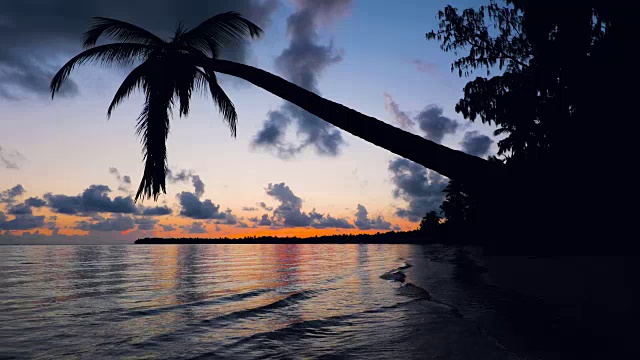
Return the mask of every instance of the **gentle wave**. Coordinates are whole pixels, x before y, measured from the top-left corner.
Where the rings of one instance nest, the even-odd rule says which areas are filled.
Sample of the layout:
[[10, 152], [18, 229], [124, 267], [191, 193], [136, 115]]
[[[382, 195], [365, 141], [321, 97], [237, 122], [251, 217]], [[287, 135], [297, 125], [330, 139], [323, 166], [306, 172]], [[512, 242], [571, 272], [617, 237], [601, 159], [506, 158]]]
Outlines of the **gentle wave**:
[[[366, 358], [421, 358], [421, 351], [441, 351], [428, 341], [442, 337], [443, 344], [451, 340], [435, 331], [418, 344], [412, 342], [416, 333], [435, 325], [476, 329], [467, 316], [463, 320], [439, 301], [461, 306], [470, 299], [456, 300], [462, 292], [453, 281], [455, 267], [444, 260], [454, 257], [453, 250], [410, 245], [266, 245], [103, 246], [7, 246], [0, 254], [0, 358], [68, 357], [195, 358], [223, 357], [234, 358], [343, 357], [366, 354]], [[406, 298], [397, 294], [400, 283], [381, 279], [380, 275], [400, 267], [411, 282], [428, 289], [436, 301]], [[477, 330], [477, 342], [491, 344], [490, 338]]]

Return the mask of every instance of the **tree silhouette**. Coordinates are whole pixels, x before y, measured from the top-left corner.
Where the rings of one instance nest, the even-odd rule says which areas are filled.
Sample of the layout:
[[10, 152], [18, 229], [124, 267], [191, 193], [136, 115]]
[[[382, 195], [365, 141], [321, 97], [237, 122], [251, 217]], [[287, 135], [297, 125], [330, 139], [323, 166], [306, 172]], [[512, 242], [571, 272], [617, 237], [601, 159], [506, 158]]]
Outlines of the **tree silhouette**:
[[[166, 193], [166, 180], [167, 165], [166, 142], [169, 132], [172, 109], [177, 103], [180, 116], [188, 116], [190, 98], [194, 91], [207, 89], [235, 138], [237, 115], [233, 104], [219, 85], [213, 71], [199, 66], [197, 55], [215, 57], [228, 46], [242, 39], [261, 36], [262, 29], [232, 11], [214, 16], [189, 31], [179, 25], [172, 38], [166, 41], [151, 33], [127, 22], [101, 17], [94, 18], [92, 27], [85, 33], [83, 46], [87, 49], [70, 60], [60, 69], [51, 82], [52, 98], [76, 66], [86, 63], [127, 66], [140, 62], [128, 75], [118, 89], [107, 111], [109, 118], [114, 109], [137, 89], [145, 93], [145, 102], [138, 120], [136, 132], [141, 138], [145, 163], [144, 173], [135, 198], [154, 196], [156, 200], [161, 191]], [[95, 46], [102, 35], [109, 36], [118, 43]]]
[[431, 235], [435, 234], [441, 218], [436, 211], [430, 211], [424, 216], [419, 225], [418, 230], [422, 232], [427, 233]]
[[[440, 23], [437, 29], [426, 34], [427, 40], [438, 40], [443, 51], [455, 52], [458, 58], [451, 66], [462, 77], [482, 71], [464, 87], [464, 93], [455, 110], [471, 121], [477, 120], [498, 126], [495, 134], [507, 136], [498, 142], [499, 154], [505, 164], [508, 175], [482, 193], [475, 193], [464, 180], [460, 182], [483, 209], [474, 212], [484, 222], [499, 222], [502, 234], [524, 234], [547, 241], [576, 239], [574, 232], [583, 228], [582, 223], [594, 209], [611, 207], [618, 199], [614, 196], [587, 196], [601, 185], [593, 173], [621, 174], [617, 178], [633, 187], [637, 177], [629, 168], [633, 132], [620, 131], [620, 127], [605, 124], [629, 118], [628, 110], [635, 92], [620, 84], [623, 80], [630, 84], [638, 84], [628, 65], [633, 58], [628, 53], [628, 47], [638, 38], [634, 29], [633, 11], [618, 1], [593, 0], [562, 6], [550, 0], [529, 1], [508, 0], [500, 4], [493, 0], [486, 6], [461, 10], [448, 6], [438, 13]], [[546, 228], [550, 204], [563, 215], [562, 227]], [[597, 232], [591, 230], [588, 235], [593, 238]], [[602, 227], [598, 231], [609, 232]]]
[[450, 180], [448, 184], [443, 191], [446, 193], [441, 209], [445, 216], [449, 225], [460, 226], [464, 226], [471, 221], [473, 213], [476, 207], [476, 203], [470, 195], [466, 191], [463, 184], [454, 180]]
[[[138, 133], [142, 138], [145, 153], [145, 171], [135, 199], [153, 196], [155, 200], [161, 192], [166, 192], [166, 139], [168, 135], [170, 114], [174, 103], [179, 102], [179, 115], [188, 115], [190, 94], [208, 85], [209, 91], [235, 135], [236, 114], [233, 105], [216, 82], [215, 72], [223, 73], [244, 79], [304, 109], [330, 123], [363, 139], [438, 172], [451, 178], [458, 178], [471, 185], [495, 177], [504, 175], [501, 168], [482, 159], [446, 147], [405, 131], [321, 97], [277, 76], [257, 68], [216, 58], [220, 51], [230, 44], [243, 38], [260, 36], [261, 29], [236, 13], [224, 13], [213, 17], [190, 31], [179, 26], [172, 39], [165, 41], [147, 31], [129, 23], [111, 19], [96, 18], [92, 27], [85, 34], [85, 45], [88, 49], [73, 58], [58, 71], [51, 83], [52, 96], [56, 93], [75, 67], [85, 63], [96, 63], [102, 65], [129, 65], [141, 62], [127, 77], [116, 94], [107, 114], [136, 89], [140, 89], [146, 94], [146, 101], [138, 121]], [[103, 35], [109, 36], [118, 43], [95, 46], [96, 41]], [[486, 175], [482, 180], [474, 175], [480, 172]]]

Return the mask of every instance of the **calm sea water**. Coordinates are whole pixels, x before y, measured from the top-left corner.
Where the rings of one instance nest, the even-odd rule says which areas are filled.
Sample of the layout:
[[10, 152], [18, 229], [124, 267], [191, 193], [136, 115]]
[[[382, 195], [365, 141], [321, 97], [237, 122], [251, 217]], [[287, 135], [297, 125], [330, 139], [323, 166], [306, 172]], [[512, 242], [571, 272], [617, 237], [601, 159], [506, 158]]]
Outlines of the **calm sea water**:
[[[460, 267], [460, 249], [413, 245], [198, 245], [152, 246], [0, 246], [0, 358], [98, 358], [102, 357], [131, 358], [385, 358], [408, 359], [428, 358], [491, 359], [528, 357], [519, 342], [510, 338], [510, 327], [499, 309], [517, 300], [507, 294], [484, 284], [478, 272]], [[399, 293], [400, 283], [381, 279], [383, 272], [402, 266], [406, 261], [414, 266], [405, 270], [407, 281], [428, 290], [433, 300], [412, 298]]]

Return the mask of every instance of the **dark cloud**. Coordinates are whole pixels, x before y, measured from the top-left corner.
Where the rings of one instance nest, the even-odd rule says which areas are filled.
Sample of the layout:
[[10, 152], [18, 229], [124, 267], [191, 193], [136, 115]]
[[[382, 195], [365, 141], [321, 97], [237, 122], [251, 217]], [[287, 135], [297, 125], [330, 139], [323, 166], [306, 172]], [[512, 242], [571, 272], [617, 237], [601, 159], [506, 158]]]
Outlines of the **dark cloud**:
[[267, 195], [271, 196], [281, 203], [274, 209], [272, 222], [276, 225], [287, 227], [305, 227], [311, 225], [312, 219], [305, 213], [301, 212], [302, 199], [296, 196], [288, 186], [284, 183], [280, 183], [276, 184], [269, 184], [266, 190]]
[[186, 217], [194, 219], [218, 219], [222, 220], [226, 218], [226, 213], [219, 211], [221, 205], [214, 205], [210, 199], [202, 201], [193, 193], [189, 192], [181, 192], [177, 196], [181, 206], [180, 215]]
[[40, 207], [42, 207], [46, 205], [46, 202], [43, 200], [37, 197], [31, 197], [27, 199], [24, 202], [27, 206], [39, 208]]
[[181, 208], [180, 215], [191, 219], [208, 220], [217, 220], [218, 223], [233, 225], [237, 223], [237, 217], [233, 215], [230, 209], [224, 211], [220, 211], [220, 205], [216, 205], [210, 199], [201, 200], [206, 185], [201, 181], [200, 177], [189, 172], [182, 171], [176, 176], [184, 181], [190, 178], [194, 187], [194, 192], [182, 192], [177, 195]]
[[[0, 166], [9, 169], [19, 169], [19, 165], [18, 162], [24, 160], [24, 156], [17, 151], [7, 151], [0, 145]], [[0, 96], [2, 96], [2, 85], [0, 82]], [[0, 60], [0, 68], [2, 64]], [[2, 28], [0, 25], [0, 32]], [[0, 69], [0, 74], [2, 74], [2, 72]], [[2, 76], [0, 75], [0, 80]]]
[[292, 156], [296, 153], [296, 146], [287, 143], [285, 137], [287, 128], [292, 121], [290, 117], [281, 111], [278, 110], [269, 112], [261, 130], [256, 134], [252, 141], [252, 148], [265, 148], [274, 151], [279, 158], [288, 158]]
[[192, 172], [187, 170], [176, 171], [169, 169], [167, 169], [167, 175], [166, 173], [167, 181], [168, 181], [172, 183], [183, 182], [185, 182], [192, 178]]
[[8, 214], [15, 215], [19, 215], [32, 214], [32, 207], [24, 203], [21, 204], [18, 204], [8, 208]]
[[158, 224], [159, 220], [151, 218], [146, 218], [142, 217], [140, 218], [136, 218], [133, 222], [137, 225], [137, 229], [143, 231], [150, 231], [155, 229], [156, 224]]
[[22, 187], [23, 186], [19, 184], [17, 185], [4, 191], [0, 192], [0, 203], [4, 203], [8, 205], [8, 206], [12, 206], [16, 201], [16, 198], [21, 196], [27, 191]]
[[318, 213], [314, 210], [308, 214], [301, 211], [302, 203], [302, 199], [295, 195], [291, 189], [284, 183], [277, 184], [269, 184], [265, 191], [269, 195], [281, 203], [273, 211], [273, 216], [269, 219], [266, 213], [258, 223], [259, 226], [299, 227], [330, 228], [353, 228], [353, 225], [349, 224], [345, 219], [332, 217], [328, 214], [326, 215]]
[[459, 143], [462, 147], [462, 151], [475, 156], [481, 157], [485, 157], [488, 153], [493, 141], [489, 136], [481, 134], [477, 131], [470, 131], [465, 133], [463, 140]]
[[393, 193], [394, 198], [400, 198], [408, 202], [407, 208], [397, 208], [396, 215], [414, 222], [419, 220], [428, 212], [434, 210], [439, 211], [439, 207], [444, 199], [443, 189], [445, 188], [448, 182], [446, 178], [435, 172], [428, 170], [422, 166], [403, 158], [399, 158], [390, 162], [389, 169], [392, 174], [392, 181], [395, 186]]
[[[234, 10], [239, 12], [249, 19], [264, 27], [268, 25], [270, 17], [277, 5], [277, 0], [236, 0], [232, 1], [218, 0], [189, 0], [188, 5], [182, 0], [167, 0], [160, 2], [153, 0], [139, 0], [134, 2], [122, 0], [50, 0], [45, 2], [39, 1], [0, 1], [0, 41], [3, 45], [0, 50], [0, 96], [11, 99], [19, 98], [25, 94], [36, 94], [45, 96], [49, 94], [48, 84], [58, 67], [80, 49], [82, 33], [87, 30], [89, 18], [96, 16], [111, 17], [131, 22], [167, 37], [171, 35], [178, 22], [182, 22], [188, 27], [193, 27], [209, 17], [221, 12]], [[245, 62], [248, 56], [248, 48], [246, 43], [242, 43], [228, 49], [221, 57], [231, 60]], [[77, 86], [70, 81], [61, 93], [71, 95], [77, 93]]]
[[193, 175], [192, 178], [192, 183], [194, 187], [194, 194], [199, 198], [203, 195], [205, 190], [204, 191], [205, 186], [198, 175]]
[[271, 226], [272, 224], [272, 222], [267, 214], [263, 214], [261, 218], [257, 223], [258, 226]]
[[245, 211], [251, 212], [258, 211], [259, 209], [255, 207], [243, 207], [242, 210]]
[[132, 182], [130, 176], [126, 175], [122, 176], [118, 170], [118, 169], [114, 167], [110, 167], [109, 169], [109, 173], [115, 176], [118, 183], [118, 190], [127, 193], [130, 191], [130, 187]]
[[130, 196], [124, 197], [119, 196], [112, 199], [107, 195], [111, 191], [109, 187], [105, 185], [92, 185], [87, 189], [85, 189], [83, 193], [77, 196], [57, 195], [50, 193], [45, 194], [44, 197], [51, 209], [56, 213], [88, 215], [98, 213], [108, 213], [135, 214], [137, 210], [132, 198]]
[[216, 224], [234, 225], [238, 223], [238, 219], [237, 216], [233, 215], [231, 209], [227, 209], [224, 214], [225, 214], [224, 218], [221, 220], [216, 221]]
[[43, 227], [45, 223], [45, 216], [34, 216], [30, 213], [26, 214], [16, 214], [12, 220], [8, 220], [8, 217], [2, 212], [0, 212], [0, 230], [10, 231], [15, 230], [28, 230]]
[[199, 176], [195, 174], [190, 170], [186, 170], [174, 171], [168, 169], [167, 174], [167, 181], [174, 183], [191, 181], [194, 188], [194, 194], [199, 198], [204, 194], [205, 190], [205, 185]]
[[394, 122], [402, 128], [405, 129], [411, 129], [415, 125], [414, 122], [407, 113], [401, 110], [399, 106], [394, 100], [391, 95], [385, 92], [384, 94], [385, 100], [385, 109], [393, 115]]
[[[7, 213], [13, 215], [33, 215], [33, 207], [39, 208], [45, 206], [46, 202], [36, 197], [30, 197], [22, 203], [15, 205], [8, 206]], [[12, 191], [17, 194], [20, 191], [17, 189]], [[26, 191], [22, 191], [23, 194]]]
[[302, 205], [302, 199], [295, 195], [291, 189], [284, 183], [279, 183], [277, 184], [268, 184], [266, 191], [267, 195], [271, 196], [275, 199], [282, 204], [275, 210], [282, 207], [300, 209]]
[[167, 232], [171, 231], [175, 231], [176, 230], [175, 226], [171, 225], [165, 225], [161, 224], [158, 226], [162, 227], [163, 231]]
[[148, 216], [158, 216], [169, 215], [173, 212], [170, 208], [165, 205], [166, 206], [147, 207], [143, 207], [141, 211], [141, 215]]
[[363, 205], [359, 204], [357, 206], [357, 211], [355, 215], [356, 216], [355, 225], [358, 229], [363, 230], [367, 230], [371, 229], [378, 230], [387, 230], [391, 229], [391, 223], [385, 220], [382, 216], [378, 216], [374, 218], [370, 219], [368, 216], [368, 211]]
[[134, 229], [135, 225], [135, 221], [132, 217], [125, 215], [117, 214], [113, 214], [110, 218], [106, 218], [100, 219], [96, 221], [78, 221], [76, 224], [76, 228], [80, 230], [87, 231], [98, 231], [103, 232], [118, 231], [120, 232]]
[[354, 228], [355, 226], [349, 223], [347, 219], [341, 218], [335, 218], [328, 214], [326, 215], [315, 212], [315, 208], [309, 215], [313, 220], [311, 224], [311, 227], [318, 229], [332, 228], [347, 229]]
[[240, 221], [240, 223], [239, 221], [236, 227], [241, 228], [249, 228], [249, 225], [244, 222]]
[[415, 65], [415, 67], [418, 72], [429, 73], [433, 73], [437, 71], [437, 64], [433, 62], [424, 61], [419, 59], [415, 59], [410, 62]]
[[[289, 46], [275, 59], [276, 69], [288, 80], [312, 92], [319, 93], [318, 84], [318, 79], [321, 73], [329, 66], [342, 60], [342, 55], [333, 48], [333, 44], [323, 45], [319, 43], [318, 31], [320, 27], [338, 19], [344, 16], [352, 0], [313, 1], [309, 0], [298, 0], [296, 11], [287, 18], [287, 32], [290, 38]], [[308, 147], [314, 148], [317, 154], [334, 156], [338, 154], [345, 143], [340, 131], [332, 125], [290, 103], [284, 103], [279, 111], [270, 111], [263, 127], [254, 138], [252, 143], [253, 147], [261, 147], [274, 151], [279, 157], [288, 158], [297, 154]], [[298, 140], [295, 144], [285, 139], [286, 129], [294, 122], [296, 123]]]
[[192, 225], [184, 226], [180, 226], [180, 228], [184, 230], [188, 233], [194, 234], [205, 233], [207, 232], [206, 225], [202, 222], [196, 221], [191, 224]]
[[397, 231], [402, 231], [402, 228], [398, 225], [394, 225], [392, 229], [392, 230]]
[[272, 211], [273, 209], [273, 207], [267, 206], [264, 202], [260, 202], [259, 205], [261, 208], [267, 211]]
[[443, 111], [442, 107], [435, 105], [429, 105], [415, 117], [415, 120], [418, 124], [420, 128], [425, 134], [425, 138], [426, 138], [440, 144], [445, 135], [455, 133], [459, 126], [459, 123], [454, 120], [442, 115]]

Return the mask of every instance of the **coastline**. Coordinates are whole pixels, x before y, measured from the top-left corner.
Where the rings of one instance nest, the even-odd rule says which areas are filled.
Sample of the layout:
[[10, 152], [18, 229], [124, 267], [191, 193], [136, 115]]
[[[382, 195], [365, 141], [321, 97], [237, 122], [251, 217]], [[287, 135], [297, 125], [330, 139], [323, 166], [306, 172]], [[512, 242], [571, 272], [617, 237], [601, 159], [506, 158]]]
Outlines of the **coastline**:
[[151, 245], [188, 244], [218, 244], [222, 245], [245, 244], [430, 244], [437, 243], [434, 238], [425, 235], [417, 231], [398, 232], [392, 231], [391, 232], [371, 234], [343, 235], [318, 236], [305, 238], [295, 237], [279, 237], [273, 236], [247, 237], [234, 239], [230, 238], [145, 238], [136, 240], [134, 244]]

